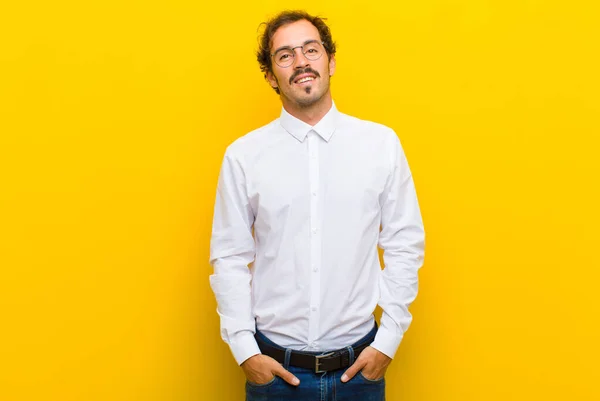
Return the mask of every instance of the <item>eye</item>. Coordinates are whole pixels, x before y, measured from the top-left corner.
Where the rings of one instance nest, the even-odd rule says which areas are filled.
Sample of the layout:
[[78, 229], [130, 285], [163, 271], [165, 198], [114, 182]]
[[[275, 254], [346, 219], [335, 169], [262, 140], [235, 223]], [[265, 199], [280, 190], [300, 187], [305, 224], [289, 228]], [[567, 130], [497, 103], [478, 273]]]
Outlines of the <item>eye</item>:
[[275, 56], [278, 62], [289, 62], [292, 58], [293, 60], [294, 54], [289, 49], [278, 51]]

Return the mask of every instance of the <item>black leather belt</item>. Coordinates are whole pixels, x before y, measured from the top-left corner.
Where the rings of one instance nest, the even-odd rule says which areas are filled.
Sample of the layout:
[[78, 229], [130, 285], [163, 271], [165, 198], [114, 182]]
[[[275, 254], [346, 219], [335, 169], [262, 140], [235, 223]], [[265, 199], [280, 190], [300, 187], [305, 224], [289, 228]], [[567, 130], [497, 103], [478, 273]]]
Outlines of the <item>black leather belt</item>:
[[[300, 351], [291, 350], [289, 364], [293, 366], [309, 369], [314, 369], [315, 373], [321, 373], [336, 370], [350, 366], [349, 350], [345, 348], [321, 355], [317, 355]], [[259, 348], [263, 354], [270, 356], [282, 364], [284, 364], [286, 351], [283, 348], [275, 347], [262, 341], [259, 337], [255, 337], [257, 341]], [[355, 360], [362, 351], [371, 344], [369, 342], [353, 347]]]

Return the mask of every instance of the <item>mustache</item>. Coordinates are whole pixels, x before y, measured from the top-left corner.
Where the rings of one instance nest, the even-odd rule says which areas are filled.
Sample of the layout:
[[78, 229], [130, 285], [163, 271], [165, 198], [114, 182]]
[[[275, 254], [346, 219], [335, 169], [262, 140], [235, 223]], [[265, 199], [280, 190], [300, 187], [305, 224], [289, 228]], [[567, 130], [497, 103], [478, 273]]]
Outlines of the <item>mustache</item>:
[[289, 80], [289, 84], [291, 85], [296, 78], [301, 75], [309, 73], [315, 75], [315, 77], [319, 78], [320, 76], [320, 74], [316, 71], [309, 67], [308, 67], [303, 70], [298, 70], [293, 74], [292, 75]]

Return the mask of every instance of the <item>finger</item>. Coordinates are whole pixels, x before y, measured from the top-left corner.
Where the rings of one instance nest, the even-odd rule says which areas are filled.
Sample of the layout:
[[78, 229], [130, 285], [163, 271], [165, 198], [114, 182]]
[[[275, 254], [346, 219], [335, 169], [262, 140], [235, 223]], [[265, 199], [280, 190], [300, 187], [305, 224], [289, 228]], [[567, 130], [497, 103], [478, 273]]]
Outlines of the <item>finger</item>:
[[300, 383], [299, 379], [292, 374], [292, 373], [285, 369], [282, 365], [278, 364], [277, 368], [272, 372], [276, 375], [280, 377], [285, 381], [290, 384], [296, 386], [298, 386]]
[[361, 360], [358, 360], [352, 364], [344, 373], [341, 378], [341, 382], [346, 382], [353, 378], [366, 364], [366, 362]]

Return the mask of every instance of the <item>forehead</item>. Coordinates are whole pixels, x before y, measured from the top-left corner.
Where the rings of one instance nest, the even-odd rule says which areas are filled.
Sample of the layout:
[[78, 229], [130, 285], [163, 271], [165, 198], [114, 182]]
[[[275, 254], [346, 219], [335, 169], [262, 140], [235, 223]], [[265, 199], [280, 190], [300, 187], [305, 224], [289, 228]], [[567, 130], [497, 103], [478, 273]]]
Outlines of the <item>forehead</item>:
[[283, 46], [295, 46], [300, 45], [309, 40], [320, 40], [320, 36], [318, 30], [313, 24], [306, 20], [300, 20], [283, 26], [278, 29], [273, 36], [272, 41], [271, 48], [276, 49]]

